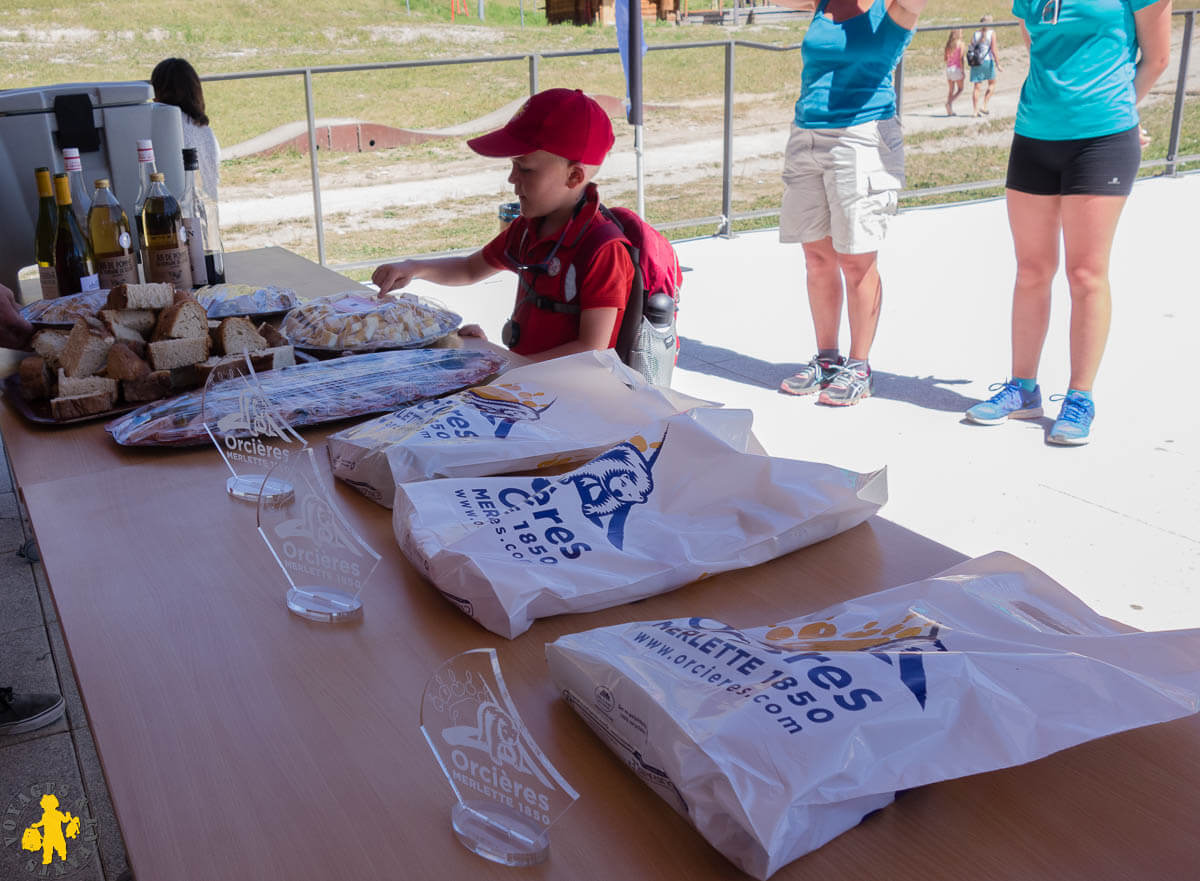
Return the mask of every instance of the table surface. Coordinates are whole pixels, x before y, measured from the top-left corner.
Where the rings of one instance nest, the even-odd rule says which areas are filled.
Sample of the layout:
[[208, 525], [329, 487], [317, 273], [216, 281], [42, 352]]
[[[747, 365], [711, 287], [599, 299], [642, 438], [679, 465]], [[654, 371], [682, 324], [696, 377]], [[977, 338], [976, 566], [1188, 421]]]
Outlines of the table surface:
[[[255, 530], [255, 508], [230, 500], [223, 487], [227, 471], [214, 450], [119, 449], [97, 423], [54, 430], [31, 427], [4, 406], [0, 423], [12, 467], [27, 504], [132, 867], [139, 880], [454, 878], [738, 878], [743, 876], [634, 776], [558, 698], [547, 674], [543, 645], [564, 633], [627, 621], [701, 615], [748, 627], [788, 618], [845, 599], [928, 576], [961, 561], [963, 556], [878, 517], [829, 540], [750, 570], [728, 573], [643, 602], [594, 613], [543, 620], [511, 643], [488, 633], [443, 599], [398, 553], [389, 514], [339, 483], [334, 490], [349, 519], [384, 559], [363, 594], [364, 616], [357, 624], [332, 628], [298, 619], [284, 608], [285, 580]], [[1200, 849], [1200, 719], [1194, 717], [1094, 741], [1027, 765], [916, 789], [828, 845], [782, 869], [775, 878], [1072, 879], [1194, 877]], [[419, 703], [426, 679], [446, 657], [481, 646], [495, 646], [511, 692], [533, 737], [582, 796], [552, 830], [549, 861], [520, 871], [489, 864], [459, 847], [448, 822], [452, 795], [418, 728]], [[354, 283], [279, 249], [228, 255], [231, 280], [287, 284], [309, 297], [352, 287]], [[332, 428], [304, 432], [318, 444]]]

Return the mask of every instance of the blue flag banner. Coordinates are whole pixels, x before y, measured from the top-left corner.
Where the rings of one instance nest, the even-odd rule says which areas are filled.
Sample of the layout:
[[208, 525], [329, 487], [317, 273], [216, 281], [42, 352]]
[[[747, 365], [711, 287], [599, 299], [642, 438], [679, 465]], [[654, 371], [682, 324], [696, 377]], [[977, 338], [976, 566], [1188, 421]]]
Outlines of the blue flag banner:
[[[630, 42], [630, 16], [629, 4], [631, 0], [615, 0], [615, 16], [619, 51], [626, 82], [626, 96], [625, 100], [627, 112], [631, 109], [633, 100], [631, 79], [629, 50]], [[638, 58], [644, 57], [646, 50], [646, 45], [643, 38], [641, 14], [634, 16], [636, 32], [632, 37], [639, 49]], [[640, 13], [640, 0], [632, 0], [638, 4]]]

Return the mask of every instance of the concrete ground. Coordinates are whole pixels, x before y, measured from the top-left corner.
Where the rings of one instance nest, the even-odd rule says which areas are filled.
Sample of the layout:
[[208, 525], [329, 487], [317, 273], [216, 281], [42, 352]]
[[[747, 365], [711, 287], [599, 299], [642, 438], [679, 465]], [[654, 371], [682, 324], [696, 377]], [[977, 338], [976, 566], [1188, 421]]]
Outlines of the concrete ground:
[[[1096, 391], [1098, 413], [1093, 444], [1077, 448], [1052, 447], [1043, 442], [1057, 405], [1042, 420], [983, 427], [963, 423], [961, 413], [1009, 373], [1008, 319], [1014, 264], [1003, 201], [905, 212], [895, 219], [881, 258], [885, 287], [883, 315], [872, 357], [876, 378], [875, 398], [841, 410], [780, 394], [776, 387], [814, 351], [800, 247], [779, 245], [775, 230], [678, 243], [686, 274], [680, 318], [683, 352], [673, 385], [681, 391], [754, 411], [756, 432], [769, 453], [865, 470], [888, 465], [891, 496], [881, 515], [970, 556], [1006, 549], [1043, 569], [1099, 611], [1145, 630], [1200, 626], [1200, 428], [1190, 388], [1190, 352], [1200, 320], [1196, 233], [1189, 212], [1200, 200], [1200, 175], [1139, 182], [1126, 210], [1113, 254], [1114, 326]], [[24, 691], [59, 691], [68, 699], [65, 719], [38, 731], [0, 740], [0, 880], [34, 877], [39, 870], [6, 822], [31, 787], [51, 784], [74, 804], [85, 798], [83, 835], [73, 843], [79, 861], [66, 878], [113, 881], [125, 867], [125, 854], [42, 569], [17, 553], [31, 536], [5, 469], [0, 469], [0, 683]], [[496, 337], [512, 303], [513, 276], [504, 274], [472, 287], [452, 289], [417, 283], [413, 290], [436, 297]], [[1067, 378], [1067, 288], [1060, 273], [1040, 380], [1045, 394], [1062, 392]]]

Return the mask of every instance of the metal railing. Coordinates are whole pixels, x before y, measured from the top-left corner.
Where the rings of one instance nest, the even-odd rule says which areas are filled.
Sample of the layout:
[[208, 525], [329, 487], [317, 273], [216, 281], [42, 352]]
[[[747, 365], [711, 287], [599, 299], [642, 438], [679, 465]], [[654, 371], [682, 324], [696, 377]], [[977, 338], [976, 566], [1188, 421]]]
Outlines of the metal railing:
[[[205, 75], [201, 79], [205, 82], [296, 76], [302, 77], [305, 91], [308, 143], [312, 181], [313, 213], [319, 263], [327, 265], [321, 197], [312, 77], [321, 74], [526, 61], [528, 68], [529, 94], [537, 93], [540, 59], [616, 55], [618, 48], [585, 49], [503, 55], [323, 66], [312, 66], [262, 71]], [[722, 48], [724, 55], [724, 103], [721, 214], [655, 224], [661, 229], [667, 230], [716, 224], [716, 235], [732, 236], [734, 222], [778, 216], [779, 209], [738, 213], [733, 212], [733, 189], [734, 77], [736, 48], [775, 52], [799, 51], [801, 44], [777, 45], [741, 40], [731, 37], [727, 40], [647, 45], [647, 51], [672, 51], [702, 48]], [[1143, 161], [1141, 169], [1163, 167], [1165, 175], [1176, 175], [1180, 164], [1200, 160], [1200, 154], [1179, 155], [1186, 87], [1197, 9], [1176, 10], [1172, 15], [1184, 18], [1182, 43], [1176, 74], [1176, 87], [1166, 159]], [[901, 191], [900, 197], [930, 196], [1003, 187], [1003, 179], [983, 181], [966, 181], [935, 187]], [[904, 77], [903, 56], [894, 73], [898, 113], [902, 105]], [[918, 27], [917, 32], [947, 31], [956, 28], [974, 28], [976, 23]], [[337, 265], [338, 269], [351, 269], [378, 264], [379, 260]], [[989, 27], [1016, 27], [1019, 22], [993, 22]]]

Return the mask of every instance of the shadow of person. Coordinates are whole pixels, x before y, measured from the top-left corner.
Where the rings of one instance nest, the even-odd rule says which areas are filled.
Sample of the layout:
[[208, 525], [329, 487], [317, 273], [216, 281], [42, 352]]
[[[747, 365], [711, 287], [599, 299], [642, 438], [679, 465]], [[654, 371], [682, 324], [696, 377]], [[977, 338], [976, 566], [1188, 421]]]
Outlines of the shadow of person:
[[[778, 389], [780, 382], [804, 366], [803, 362], [775, 363], [682, 336], [678, 368], [768, 389]], [[909, 376], [874, 370], [873, 396], [907, 403], [930, 410], [961, 413], [980, 400], [960, 394], [949, 386], [968, 385], [972, 380], [964, 378], [953, 379], [931, 376]]]

